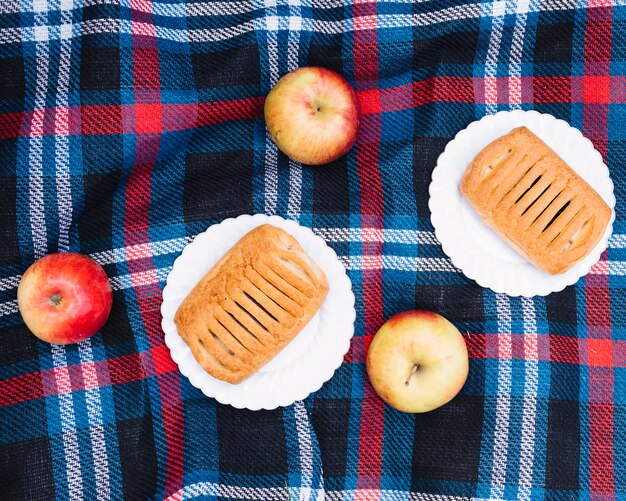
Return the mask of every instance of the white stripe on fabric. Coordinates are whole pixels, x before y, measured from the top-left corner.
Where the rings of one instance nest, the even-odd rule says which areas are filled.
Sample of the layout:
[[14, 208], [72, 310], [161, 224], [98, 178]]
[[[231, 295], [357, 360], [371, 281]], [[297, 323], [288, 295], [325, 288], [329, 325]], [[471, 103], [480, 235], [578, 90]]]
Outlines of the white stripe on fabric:
[[[345, 0], [312, 0], [312, 7], [315, 9], [337, 9], [345, 7]], [[388, 3], [404, 3], [404, 0], [377, 0], [377, 4]], [[427, 3], [433, 0], [412, 0], [411, 4], [412, 3], [416, 4], [419, 3]]]
[[[484, 498], [456, 496], [404, 491], [389, 489], [349, 489], [340, 491], [312, 491], [311, 497], [301, 498], [297, 501], [306, 501], [313, 500], [342, 501], [346, 499], [354, 499], [358, 496], [364, 499], [400, 500], [417, 501], [505, 501], [501, 498]], [[190, 500], [199, 497], [214, 496], [230, 497], [234, 499], [261, 499], [283, 501], [288, 498], [288, 491], [284, 488], [257, 488], [227, 485], [208, 482], [201, 482], [186, 486], [167, 498], [166, 501]]]
[[[31, 137], [29, 157], [29, 197], [30, 219], [35, 259], [47, 254], [47, 234], [43, 193], [43, 137]], [[36, 84], [34, 108], [30, 135], [42, 136], [44, 111], [48, 89], [49, 63], [49, 48], [46, 23], [48, 22], [47, 5], [33, 3], [34, 19], [33, 37], [38, 41], [35, 48], [36, 56]], [[71, 392], [64, 392], [58, 395], [59, 412], [61, 420], [62, 442], [68, 486], [68, 496], [70, 500], [82, 500], [82, 480], [73, 399]], [[71, 387], [67, 365], [65, 346], [51, 344], [50, 348], [53, 364], [56, 384], [59, 389]]]
[[61, 345], [51, 344], [50, 347], [54, 370], [55, 381], [60, 393], [58, 396], [64, 452], [66, 464], [69, 498], [71, 500], [80, 500], [83, 498], [82, 491], [82, 478], [80, 465], [79, 450], [75, 426], [75, 417], [69, 372], [67, 366], [66, 351], [65, 346]]
[[17, 313], [19, 310], [18, 304], [16, 299], [14, 300], [8, 301], [4, 303], [0, 303], [0, 317]]
[[[576, 8], [578, 4], [578, 0], [542, 0], [541, 5], [541, 11], [564, 10], [571, 10]], [[624, 0], [619, 0], [618, 4], [624, 4]]]
[[313, 485], [313, 448], [311, 440], [308, 415], [302, 401], [296, 401], [294, 404], [294, 410], [298, 440], [298, 444], [300, 461], [300, 470], [302, 478], [301, 484], [301, 488], [296, 490], [297, 499], [310, 499]]
[[0, 3], [0, 14], [7, 14], [20, 13], [21, 11], [20, 0], [2, 0]]
[[[380, 14], [376, 16], [360, 16], [357, 21], [351, 18], [335, 21], [315, 19], [309, 24], [303, 18], [296, 16], [281, 18], [283, 22], [293, 26], [302, 25], [301, 31], [308, 31], [326, 34], [340, 34], [360, 30], [406, 28], [411, 27], [428, 26], [436, 24], [478, 18], [481, 14], [481, 4], [467, 4], [469, 5], [450, 7], [436, 11], [416, 14]], [[212, 42], [230, 39], [256, 30], [274, 32], [280, 28], [276, 16], [259, 14], [254, 21], [249, 21], [236, 25], [215, 29], [182, 30], [166, 28], [156, 25], [156, 37], [182, 43], [195, 42]], [[154, 30], [154, 26], [143, 23], [131, 23], [130, 21], [110, 18], [101, 18], [74, 24], [72, 35], [76, 36], [101, 33], [125, 34], [132, 35], [133, 31]], [[40, 26], [37, 30], [32, 27], [0, 29], [0, 43], [32, 42], [39, 38], [57, 39], [61, 37], [62, 30], [58, 25]], [[503, 0], [493, 4], [496, 8], [494, 13], [485, 12], [483, 17], [494, 17], [494, 28], [500, 32], [495, 34], [501, 38], [503, 19], [500, 6], [504, 4]], [[268, 0], [268, 7], [263, 6], [261, 0], [255, 0], [254, 4], [262, 4], [251, 10], [262, 12], [273, 7], [274, 1]], [[564, 10], [565, 6], [547, 8], [543, 3], [536, 11]], [[261, 26], [257, 24], [265, 20], [270, 21]]]
[[[405, 27], [422, 26], [476, 17], [480, 15], [480, 6], [476, 4], [459, 7], [453, 7], [433, 12], [412, 15], [404, 14], [382, 14], [375, 16], [363, 16], [358, 18], [358, 22], [351, 18], [340, 21], [318, 20], [305, 20], [299, 16], [289, 16], [278, 18], [275, 14], [271, 14], [275, 9], [273, 0], [266, 0], [268, 5], [255, 8], [260, 12], [265, 12], [265, 16], [258, 16], [252, 21], [217, 29], [180, 30], [156, 26], [156, 36], [160, 38], [182, 43], [195, 42], [212, 42], [230, 39], [255, 31], [274, 33], [289, 26], [302, 26], [301, 30], [326, 34], [338, 34], [360, 30], [381, 29], [389, 29]], [[151, 33], [155, 28], [153, 25], [111, 18], [102, 18], [75, 23], [72, 36], [86, 35], [100, 33], [125, 34], [129, 35], [139, 32]], [[0, 43], [31, 42], [43, 37], [52, 40], [60, 38], [61, 30], [58, 25], [42, 26], [37, 29], [30, 27], [0, 29]], [[260, 0], [255, 0], [254, 4], [261, 3]]]
[[[42, 257], [47, 253], [47, 231], [45, 217], [43, 186], [43, 137], [43, 120], [48, 88], [49, 58], [49, 48], [47, 39], [42, 39], [36, 46], [36, 84], [34, 106], [30, 131], [29, 145], [29, 213], [35, 259]], [[34, 16], [35, 28], [45, 27], [47, 20], [47, 12], [38, 10]]]
[[[60, 45], [58, 76], [56, 95], [57, 106], [55, 116], [55, 152], [56, 174], [57, 200], [59, 220], [59, 238], [58, 247], [61, 252], [69, 249], [69, 230], [73, 213], [69, 163], [69, 141], [68, 137], [69, 129], [68, 97], [71, 54], [72, 44], [70, 40], [62, 39]], [[61, 23], [71, 25], [72, 21], [71, 5], [72, 1], [70, 0], [69, 10], [62, 10]]]
[[[60, 44], [59, 73], [56, 93], [57, 99], [57, 112], [55, 116], [56, 178], [59, 221], [59, 250], [66, 251], [69, 246], [69, 233], [73, 211], [69, 164], [68, 95], [72, 41], [63, 37]], [[93, 382], [85, 392], [89, 430], [98, 499], [110, 499], [109, 469], [102, 418], [102, 404], [93, 365], [89, 363], [94, 361], [90, 339], [78, 343], [78, 350], [85, 382]], [[73, 0], [61, 0], [61, 21], [71, 34]]]
[[[354, 228], [313, 228], [313, 232], [327, 242], [367, 242], [394, 243], [410, 245], [439, 245], [434, 233], [425, 231], [388, 229], [378, 230]], [[186, 245], [192, 241], [194, 237], [181, 237], [178, 238], [112, 249], [90, 254], [92, 258], [102, 266], [121, 263], [144, 258], [180, 252]], [[626, 261], [607, 260], [610, 275], [626, 275]], [[9, 290], [18, 286], [21, 276], [16, 275], [0, 279], [0, 291]], [[616, 234], [609, 241], [609, 248], [626, 248], [626, 234]]]
[[15, 276], [7, 277], [3, 279], [0, 279], [0, 291], [9, 290], [10, 290], [17, 287], [18, 286], [21, 279], [21, 275], [17, 275]]
[[0, 44], [4, 44], [19, 43], [23, 41], [22, 37], [23, 29], [19, 28], [6, 28], [4, 29], [0, 29]]
[[[499, 498], [480, 498], [472, 497], [472, 498], [457, 496], [442, 495], [438, 494], [423, 493], [411, 492], [408, 497], [409, 501], [477, 501], [504, 501]], [[403, 491], [391, 491], [396, 492], [401, 495]]]
[[[41, 137], [31, 137], [29, 140], [30, 151], [29, 152], [29, 210], [30, 224], [32, 232], [33, 245], [35, 258], [43, 257], [47, 252], [47, 232], [46, 227], [43, 194], [43, 179], [42, 164], [43, 142]], [[40, 127], [34, 123], [42, 120], [37, 115], [43, 116], [35, 110], [33, 120], [33, 128]]]
[[481, 8], [479, 4], [470, 4], [462, 6], [458, 6], [442, 9], [437, 11], [415, 14], [384, 14], [368, 16], [360, 16], [356, 22], [354, 18], [349, 18], [337, 21], [319, 20], [313, 20], [313, 31], [328, 34], [338, 34], [355, 31], [377, 29], [387, 29], [407, 27], [426, 26], [442, 23], [465, 19], [471, 19], [480, 17]]
[[[476, 18], [480, 17], [481, 11], [481, 4], [476, 3], [451, 7], [432, 12], [416, 14], [412, 15], [412, 26], [424, 26], [459, 20]], [[384, 25], [381, 27], [394, 27]]]
[[[346, 499], [355, 499], [357, 495], [361, 498], [368, 499], [423, 501], [505, 501], [501, 498], [484, 498], [444, 495], [415, 492], [410, 492], [388, 489], [366, 489], [348, 490], [338, 491], [314, 491], [309, 498], [301, 498], [297, 501], [307, 501], [315, 499], [322, 501], [342, 501]], [[251, 499], [284, 500], [288, 497], [287, 490], [282, 488], [260, 488], [244, 487], [204, 482], [199, 482], [185, 487], [168, 497], [165, 501], [177, 501], [209, 496], [227, 496], [236, 499]]]
[[[311, 30], [311, 19], [302, 17], [301, 0], [291, 0], [289, 3], [289, 12], [291, 16], [287, 25], [288, 33], [287, 60], [288, 71], [294, 71], [299, 65], [300, 32], [303, 30]], [[302, 172], [302, 167], [300, 163], [289, 160], [289, 189], [287, 213], [288, 218], [298, 220], [301, 210]], [[296, 21], [292, 24], [292, 20]]]
[[265, 171], [264, 176], [265, 186], [264, 209], [264, 213], [267, 215], [272, 215], [275, 213], [276, 209], [278, 194], [278, 171], [277, 167], [278, 159], [278, 149], [267, 133], [266, 142]]
[[359, 242], [363, 241], [367, 242], [390, 243], [429, 245], [440, 245], [433, 231], [432, 232], [413, 230], [384, 229], [358, 228], [313, 228], [314, 233], [328, 242]]
[[[222, 2], [201, 3], [191, 3], [186, 5], [186, 15], [190, 17], [199, 16], [219, 16], [238, 15], [248, 13], [252, 10], [250, 2], [242, 1]], [[163, 11], [163, 5], [160, 5], [159, 10]]]
[[140, 259], [180, 252], [189, 243], [194, 239], [191, 237], [181, 237], [179, 238], [171, 239], [158, 242], [153, 242], [118, 248], [91, 254], [89, 256], [101, 265], [115, 264]]
[[[265, 205], [264, 209], [266, 214], [270, 215], [275, 214], [278, 196], [278, 148], [267, 131], [266, 133], [265, 181]], [[266, 16], [265, 20], [267, 33], [267, 45], [269, 68], [270, 88], [276, 84], [280, 77], [278, 63], [278, 36], [276, 32], [270, 30], [271, 18]], [[274, 3], [273, 0], [265, 0], [266, 12], [274, 12], [270, 9]]]
[[287, 212], [287, 218], [297, 220], [301, 212], [301, 202], [302, 180], [302, 165], [298, 162], [289, 159], [289, 192]]
[[492, 8], [492, 21], [491, 32], [488, 46], [484, 72], [484, 86], [486, 110], [488, 114], [494, 114], [497, 110], [498, 97], [497, 80], [497, 64], [501, 41], [504, 21], [504, 16], [506, 12], [506, 2], [502, 0], [493, 1]]
[[174, 501], [191, 499], [209, 496], [216, 497], [222, 497], [245, 500], [250, 499], [283, 500], [287, 499], [289, 492], [287, 487], [259, 488], [218, 484], [211, 482], [201, 482], [186, 486], [168, 497], [165, 501]]
[[[617, 275], [622, 276], [626, 275], [626, 261], [608, 261], [608, 275]], [[592, 270], [593, 273], [600, 274], [598, 270]]]
[[189, 30], [188, 34], [190, 42], [215, 42], [230, 39], [256, 30], [263, 32], [267, 31], [267, 28], [265, 24], [260, 24], [265, 18], [261, 17], [256, 19], [253, 21], [247, 21], [238, 25], [224, 28], [214, 29], [207, 29]]
[[94, 467], [96, 482], [96, 488], [98, 499], [110, 499], [111, 497], [109, 474], [109, 470], [102, 416], [102, 403], [100, 398], [99, 387], [96, 370], [92, 362], [94, 361], [91, 344], [91, 339], [88, 338], [78, 343], [79, 355], [81, 364], [81, 368], [86, 389], [85, 394]]
[[[434, 271], [456, 273], [462, 273], [447, 258], [421, 258], [391, 255], [381, 257], [356, 255], [348, 256], [340, 255], [339, 259], [348, 270], [378, 270], [383, 269], [393, 271], [405, 271], [409, 272], [424, 271]], [[165, 282], [172, 267], [167, 267], [108, 278], [113, 290], [122, 290], [131, 288], [133, 284], [142, 286]], [[0, 316], [4, 316], [17, 313], [18, 308], [16, 299], [0, 304]], [[611, 275], [626, 275], [626, 262], [620, 262], [621, 268], [619, 273], [611, 273]], [[11, 280], [19, 280], [19, 277], [10, 277]]]
[[144, 286], [154, 284], [160, 282], [164, 282], [167, 278], [168, 273], [169, 275], [170, 268], [158, 268], [160, 269], [151, 270], [118, 276], [109, 278], [110, 283], [113, 290], [119, 290], [128, 289], [133, 287]]
[[[396, 243], [410, 245], [439, 245], [433, 233], [411, 230], [395, 230], [389, 229], [374, 231], [363, 231], [357, 228], [313, 228], [314, 233], [322, 238], [327, 242], [363, 242], [361, 241]], [[112, 249], [90, 254], [90, 257], [103, 266], [113, 264], [128, 262], [138, 259], [180, 252], [186, 245], [192, 241], [193, 237], [183, 237], [168, 240]], [[434, 267], [440, 267], [450, 271], [458, 271], [456, 268], [449, 266], [447, 258], [425, 258], [389, 256], [393, 258], [384, 264], [391, 266], [400, 263], [405, 269], [407, 261], [425, 264]], [[626, 261], [613, 261], [601, 262], [607, 264], [605, 271], [599, 267], [591, 270], [590, 274], [606, 274], [618, 276], [626, 276]], [[10, 290], [17, 287], [21, 279], [21, 274], [0, 279], [0, 291]], [[613, 239], [609, 241], [609, 248], [621, 248], [626, 239], [623, 235], [615, 235]], [[357, 255], [351, 257], [345, 256], [339, 256], [345, 262], [363, 259]], [[160, 278], [162, 271], [167, 273], [167, 269], [157, 270]]]
[[[435, 11], [410, 15], [406, 14], [382, 14], [375, 16], [361, 16], [356, 24], [353, 18], [340, 21], [314, 20], [311, 25], [310, 31], [329, 34], [338, 34], [358, 30], [369, 30], [375, 25], [380, 29], [386, 29], [430, 25], [481, 17], [481, 4], [467, 4], [469, 5], [451, 7]], [[276, 29], [271, 26], [255, 27], [255, 22], [249, 21], [241, 24], [219, 29], [206, 29], [185, 31], [169, 29], [157, 26], [157, 36], [182, 43], [193, 42], [208, 42], [228, 39], [256, 30]], [[114, 33], [133, 34], [130, 21], [102, 18], [78, 23], [72, 35], [103, 33]], [[47, 31], [50, 39], [58, 39], [61, 34], [60, 26], [50, 25], [37, 30], [31, 27], [0, 29], [0, 43], [16, 43], [22, 41], [31, 42], [35, 40], [36, 35], [41, 36]], [[538, 12], [570, 10], [577, 4], [573, 1], [542, 1], [539, 6], [531, 8], [528, 12]], [[195, 4], [190, 15], [202, 15], [204, 9], [211, 15], [218, 15], [220, 5], [207, 3]], [[502, 22], [501, 7], [505, 2], [501, 0], [492, 4], [497, 7], [494, 12], [483, 12], [484, 17], [499, 17], [500, 30]], [[162, 7], [163, 11], [178, 16], [179, 7]], [[305, 31], [305, 24], [302, 19], [295, 16], [287, 22], [294, 23], [301, 23]], [[255, 0], [260, 5], [251, 10], [261, 12], [265, 7]], [[92, 0], [91, 4], [102, 4], [101, 0]], [[263, 14], [259, 14], [256, 20], [264, 20]], [[270, 9], [274, 4], [273, 0], [268, 0]], [[243, 10], [234, 12], [249, 13], [250, 9]], [[123, 4], [130, 4], [130, 0], [124, 0]], [[105, 3], [118, 4], [116, 0]], [[237, 8], [243, 8], [243, 4], [239, 3]], [[133, 23], [137, 26], [143, 23]], [[6, 9], [13, 9], [11, 5]]]
[[353, 255], [351, 256], [339, 256], [339, 258], [346, 268], [350, 270], [376, 270], [385, 269], [401, 271], [435, 271], [456, 273], [460, 273], [460, 270], [454, 266], [450, 260], [446, 258], [434, 258], [414, 257], [398, 256], [394, 255], [374, 256]]
[[508, 81], [509, 89], [509, 104], [511, 109], [520, 109], [522, 101], [522, 70], [521, 65], [523, 52], [525, 29], [527, 20], [527, 16], [530, 6], [530, 0], [518, 0], [516, 7], [516, 21], [514, 27], [509, 62], [509, 77]]
[[[143, 258], [162, 255], [181, 251], [192, 239], [184, 237], [160, 242], [142, 244], [90, 254], [91, 258], [102, 266], [111, 264], [115, 264]], [[142, 284], [150, 284], [153, 273], [152, 269], [138, 274], [109, 277], [113, 290], [117, 290], [130, 287], [133, 279]], [[18, 287], [22, 275], [14, 275], [0, 280], [0, 291], [10, 290]], [[17, 312], [17, 301], [13, 300], [0, 305], [0, 316]], [[167, 278], [170, 268], [156, 269], [156, 276], [160, 282]]]
[[500, 498], [504, 496], [508, 455], [508, 432], [510, 417], [511, 393], [512, 353], [511, 324], [512, 318], [509, 298], [506, 294], [498, 293], [496, 297], [498, 332], [498, 384], [495, 423], [493, 435], [493, 446], [492, 469], [490, 497]]
[[[254, 18], [251, 28], [257, 31], [259, 37], [266, 36], [263, 42], [267, 51], [268, 88], [272, 88], [277, 82], [280, 77], [278, 63], [279, 58], [278, 49], [278, 32], [272, 27], [278, 24], [276, 20], [277, 9], [275, 0], [254, 0], [253, 5], [256, 10], [265, 14]], [[278, 195], [278, 150], [269, 133], [266, 129], [265, 137], [264, 180], [264, 214], [273, 215], [276, 211]], [[190, 40], [193, 38], [190, 31]], [[214, 30], [209, 30], [214, 34]]]
[[360, 499], [369, 499], [413, 501], [504, 501], [499, 498], [483, 498], [436, 494], [416, 492], [410, 492], [388, 489], [360, 489], [356, 490], [326, 491], [326, 501], [342, 501], [346, 499], [354, 499], [358, 497]]
[[[461, 273], [447, 258], [429, 258], [388, 255], [382, 257], [357, 255], [347, 256], [337, 256], [344, 266], [349, 270], [378, 270], [382, 269], [413, 272], [420, 271], [432, 271], [456, 273]], [[165, 282], [172, 267], [166, 267], [108, 278], [113, 290], [122, 290], [137, 286], [142, 286]], [[0, 303], [0, 316], [18, 313], [17, 300]]]
[[[71, 187], [69, 167], [69, 141], [68, 137], [57, 133], [55, 136], [56, 152], [56, 179], [59, 227], [58, 247], [60, 251], [66, 251], [69, 247], [69, 232], [71, 224], [73, 211], [72, 206]], [[67, 125], [68, 115], [68, 110], [66, 106], [61, 107], [57, 107], [57, 115], [55, 119], [57, 122], [62, 121]], [[67, 67], [69, 70], [69, 55], [66, 62], [63, 53], [61, 56], [60, 65], [67, 63]]]
[[519, 489], [518, 498], [522, 501], [530, 501], [532, 490], [532, 480], [534, 461], [535, 437], [535, 425], [538, 385], [539, 369], [537, 341], [537, 326], [534, 300], [531, 298], [521, 297], [524, 322], [524, 362], [525, 366], [524, 385], [525, 385], [521, 437], [521, 446], [519, 464]]
[[[512, 364], [510, 359], [512, 354], [511, 337], [511, 312], [509, 298], [504, 294], [496, 294], [496, 302], [498, 329], [498, 352], [500, 359], [498, 363], [498, 382], [495, 413], [495, 426], [493, 432], [493, 449], [491, 463], [490, 497], [503, 497], [506, 477], [508, 454], [508, 431], [510, 419], [510, 397]], [[503, 33], [504, 18], [507, 13], [507, 2], [503, 0], [496, 0], [491, 4], [485, 4], [484, 14], [492, 16], [491, 29], [487, 50], [484, 72], [484, 98], [487, 114], [493, 114], [497, 111], [498, 99], [497, 73], [498, 61]], [[519, 56], [521, 62], [521, 47], [516, 54], [516, 45], [523, 43], [523, 34], [516, 30], [514, 35], [512, 52], [510, 56], [512, 63]], [[521, 81], [518, 76], [519, 84], [519, 96], [512, 95], [517, 101], [521, 102]], [[515, 71], [514, 63], [511, 70]]]
[[[201, 16], [216, 16], [246, 14], [251, 11], [250, 2], [240, 1], [225, 2], [218, 1], [216, 2], [192, 3], [185, 5], [170, 3], [153, 3], [153, 11], [155, 15], [175, 17], [186, 16], [190, 17]], [[82, 7], [106, 5], [117, 5], [131, 9], [131, 0], [83, 0]], [[0, 5], [0, 14], [7, 14], [25, 12], [30, 12], [26, 9], [20, 11], [20, 0], [1, 0]], [[329, 9], [342, 8], [345, 0], [316, 0], [312, 6], [317, 9]], [[133, 11], [144, 12], [149, 12], [149, 8], [142, 2], [132, 6]], [[404, 0], [378, 0], [378, 3], [400, 3]], [[413, 0], [413, 3], [423, 3], [431, 0]]]
[[[399, 230], [387, 228], [380, 230], [368, 228], [312, 228], [313, 232], [327, 242], [367, 242], [392, 243], [412, 245], [440, 245], [433, 231], [409, 230]], [[171, 239], [117, 248], [90, 254], [92, 258], [102, 265], [119, 263], [136, 259], [179, 252], [195, 237], [180, 237]], [[626, 248], [626, 234], [615, 234], [609, 240], [609, 249], [621, 249]], [[4, 280], [19, 280], [19, 276], [0, 280], [0, 291]], [[623, 263], [625, 262], [612, 260], [608, 263]]]
[[626, 248], [626, 234], [614, 234], [609, 238], [608, 245], [611, 248]]

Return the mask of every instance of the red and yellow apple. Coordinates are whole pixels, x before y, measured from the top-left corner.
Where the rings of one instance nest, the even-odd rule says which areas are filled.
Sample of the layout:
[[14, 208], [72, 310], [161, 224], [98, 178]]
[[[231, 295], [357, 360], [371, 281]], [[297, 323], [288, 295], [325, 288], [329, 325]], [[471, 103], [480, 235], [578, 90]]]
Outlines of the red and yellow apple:
[[366, 367], [369, 378], [378, 395], [391, 406], [403, 412], [414, 413], [428, 412], [443, 405], [453, 399], [462, 388], [466, 380], [469, 368], [467, 347], [462, 336], [456, 327], [445, 318], [433, 312], [421, 310], [411, 310], [397, 314], [385, 322], [375, 335], [367, 353]]
[[112, 290], [106, 274], [100, 265], [90, 258], [77, 253], [63, 252], [48, 255], [38, 260], [29, 267], [21, 278], [17, 293], [19, 310], [25, 323], [32, 333], [44, 341], [56, 344], [70, 344], [86, 339], [101, 329], [109, 315], [112, 303]]
[[283, 76], [270, 91], [265, 102], [264, 113], [268, 131], [280, 150], [293, 160], [310, 165], [319, 165], [328, 163], [346, 154], [356, 140], [360, 122], [360, 105], [355, 91], [341, 75], [322, 67], [301, 67]]

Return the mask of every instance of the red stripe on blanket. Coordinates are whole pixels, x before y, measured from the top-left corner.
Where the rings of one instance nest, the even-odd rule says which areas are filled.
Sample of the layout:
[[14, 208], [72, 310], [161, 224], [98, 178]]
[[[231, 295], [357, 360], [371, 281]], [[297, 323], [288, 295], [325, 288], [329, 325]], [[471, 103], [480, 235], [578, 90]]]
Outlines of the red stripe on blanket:
[[8, 139], [18, 137], [20, 134], [20, 127], [23, 120], [24, 112], [19, 112], [15, 113], [0, 115], [0, 139]]
[[[62, 393], [83, 391], [87, 389], [100, 388], [129, 383], [164, 374], [177, 374], [178, 368], [171, 358], [169, 350], [166, 345], [153, 347], [149, 352], [134, 353], [110, 359], [76, 364], [61, 367], [27, 374], [0, 381], [0, 408], [10, 406], [19, 403]], [[66, 388], [59, 388], [57, 384], [58, 378], [54, 374], [60, 371], [66, 371], [69, 384]], [[85, 373], [95, 373], [98, 380], [87, 380], [83, 377]], [[164, 405], [170, 405], [169, 401]]]
[[[109, 135], [142, 132], [172, 132], [234, 120], [254, 118], [260, 115], [264, 98], [257, 97], [202, 103], [177, 103], [159, 104], [160, 109], [142, 107], [156, 105], [149, 102], [155, 91], [138, 92], [138, 105], [92, 105], [67, 107], [67, 135]], [[485, 102], [484, 97], [485, 78], [438, 76], [410, 84], [378, 89], [365, 89], [358, 92], [363, 115], [400, 111], [422, 105], [442, 102], [463, 103]], [[533, 100], [537, 103], [584, 103], [589, 104], [626, 103], [626, 84], [623, 76], [554, 76], [521, 77], [522, 102]], [[41, 127], [34, 130], [30, 127], [36, 113], [29, 111], [0, 115], [0, 140], [37, 135], [45, 136], [58, 135], [56, 128], [59, 112], [57, 106], [38, 110]], [[498, 77], [497, 84], [505, 97], [511, 84], [509, 77]], [[602, 142], [602, 132], [591, 125], [592, 139]]]
[[[123, 133], [151, 133], [172, 132], [215, 124], [233, 120], [254, 118], [260, 115], [262, 100], [259, 96], [241, 99], [202, 103], [184, 103], [172, 104], [150, 103], [139, 103], [132, 105], [90, 105], [59, 108], [51, 107], [39, 111], [38, 119], [42, 125], [35, 130], [29, 125], [35, 120], [34, 112], [30, 111], [0, 115], [0, 139], [9, 139], [19, 137], [46, 136], [59, 135], [58, 117], [64, 112], [66, 135], [117, 135]], [[146, 99], [147, 93], [141, 93], [141, 99]]]
[[[133, 30], [133, 74], [135, 94], [134, 130], [137, 135], [135, 164], [127, 182], [125, 219], [124, 226], [127, 245], [146, 244], [150, 242], [150, 236], [148, 231], [151, 196], [151, 176], [159, 155], [161, 134], [163, 130], [164, 114], [161, 102], [159, 56], [157, 40], [151, 31], [154, 27], [151, 2], [142, 0], [143, 12], [135, 9], [130, 13]], [[150, 347], [150, 358], [140, 357], [143, 367], [148, 374], [155, 373], [158, 382], [163, 430], [165, 437], [165, 459], [166, 464], [165, 479], [165, 496], [181, 489], [183, 472], [183, 417], [179, 375], [171, 372], [172, 362], [163, 352], [164, 343], [159, 306], [160, 288], [156, 275], [149, 285], [133, 283], [136, 299]], [[129, 262], [128, 267], [131, 277], [137, 273], [156, 273], [154, 259], [150, 258]], [[138, 0], [131, 0], [132, 7]]]
[[[69, 365], [61, 369], [67, 371], [70, 385], [67, 390], [72, 392], [81, 391], [93, 387], [103, 388], [108, 386], [125, 384], [164, 374], [176, 373], [178, 368], [171, 358], [169, 349], [163, 344], [145, 352], [135, 353], [105, 360]], [[537, 357], [530, 358], [524, 349], [528, 334], [520, 333], [508, 335], [511, 339], [511, 358], [519, 360], [535, 359], [540, 361], [565, 363], [582, 366], [612, 368], [626, 368], [626, 341], [603, 339], [582, 339], [566, 336], [542, 334], [536, 335]], [[27, 401], [61, 393], [61, 389], [56, 386], [55, 369], [52, 369], [18, 376], [0, 381], [0, 408]], [[465, 333], [464, 337], [467, 343], [470, 359], [498, 359], [503, 358], [496, 351], [498, 334], [494, 333]], [[353, 338], [350, 349], [344, 359], [344, 363], [364, 363], [366, 355], [374, 334]], [[87, 366], [92, 366], [90, 372], [95, 372], [98, 378], [96, 387], [84, 381], [83, 375], [87, 370]], [[597, 397], [605, 398], [600, 392]]]
[[5, 380], [0, 383], [0, 407], [6, 407], [30, 400], [40, 398], [44, 396], [42, 389], [42, 378], [39, 372], [35, 372]]
[[[592, 499], [614, 499], [614, 465], [613, 448], [614, 414], [613, 402], [614, 396], [613, 354], [611, 336], [611, 314], [609, 284], [609, 276], [590, 273], [585, 280], [585, 290], [588, 338], [586, 342], [586, 363], [590, 365], [589, 372], [589, 428], [590, 438], [589, 480]], [[607, 257], [605, 252], [602, 259]]]
[[[354, 56], [354, 75], [361, 101], [365, 106], [366, 110], [374, 113], [363, 115], [360, 138], [356, 151], [356, 158], [360, 185], [362, 224], [364, 231], [381, 232], [384, 225], [384, 203], [382, 195], [382, 184], [378, 163], [381, 132], [381, 96], [379, 92], [370, 90], [378, 87], [378, 46], [376, 28], [376, 3], [354, 3], [355, 24], [361, 19], [373, 20], [371, 28], [355, 31], [353, 40]], [[366, 377], [361, 413], [357, 479], [355, 499], [362, 499], [364, 494], [359, 494], [359, 489], [379, 491], [381, 485], [384, 426], [384, 404], [377, 396]], [[383, 321], [382, 267], [363, 270], [364, 336], [373, 336]], [[382, 261], [382, 238], [376, 241], [363, 242], [363, 258]]]
[[[615, 500], [613, 443], [614, 425], [614, 376], [612, 367], [594, 366], [604, 364], [608, 357], [593, 352], [602, 347], [597, 340], [611, 339], [611, 309], [609, 279], [607, 275], [599, 274], [589, 274], [585, 280], [586, 318], [591, 351], [587, 354], [588, 362], [593, 364], [589, 370], [589, 434], [589, 479], [590, 499]], [[583, 132], [606, 159], [608, 152], [609, 104], [611, 96], [610, 67], [611, 69], [612, 11], [611, 7], [588, 8], [585, 30], [584, 77], [582, 83], [582, 92], [584, 103], [582, 125]], [[606, 250], [601, 259], [606, 260], [608, 256]]]

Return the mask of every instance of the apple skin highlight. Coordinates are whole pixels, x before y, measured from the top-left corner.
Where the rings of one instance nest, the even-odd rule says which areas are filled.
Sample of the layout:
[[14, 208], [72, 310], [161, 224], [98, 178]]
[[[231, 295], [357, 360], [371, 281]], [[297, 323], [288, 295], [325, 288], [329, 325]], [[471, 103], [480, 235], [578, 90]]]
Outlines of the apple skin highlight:
[[366, 368], [371, 382], [378, 395], [391, 406], [403, 412], [414, 413], [428, 412], [441, 406], [453, 399], [465, 384], [469, 370], [468, 352], [464, 339], [456, 327], [443, 317], [433, 312], [420, 310], [410, 310], [393, 316], [379, 329], [369, 348], [366, 360]]
[[74, 253], [64, 252], [47, 255], [34, 263], [25, 272], [18, 287], [17, 295], [19, 310], [26, 325], [32, 333], [44, 341], [56, 344], [71, 344], [85, 339], [96, 333], [105, 323], [110, 313], [112, 302], [112, 290], [106, 274], [100, 265], [87, 256]]
[[328, 163], [346, 154], [355, 142], [359, 131], [361, 114], [359, 100], [353, 88], [341, 75], [322, 67], [301, 67], [287, 74], [279, 80], [266, 97], [264, 108], [264, 116], [269, 133], [279, 149], [291, 159], [309, 165], [320, 165]]

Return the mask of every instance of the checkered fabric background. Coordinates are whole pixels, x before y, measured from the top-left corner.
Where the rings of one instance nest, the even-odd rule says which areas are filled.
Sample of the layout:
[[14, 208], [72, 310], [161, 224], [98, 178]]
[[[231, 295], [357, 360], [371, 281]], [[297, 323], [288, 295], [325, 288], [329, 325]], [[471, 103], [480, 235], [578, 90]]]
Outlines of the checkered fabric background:
[[[601, 0], [394, 1], [290, 0], [0, 0], [0, 499], [260, 499], [384, 499], [401, 500], [494, 499], [626, 500], [626, 166], [626, 7]], [[356, 334], [342, 367], [316, 394], [283, 410], [251, 412], [220, 405], [190, 385], [171, 360], [160, 325], [161, 292], [173, 261], [191, 238], [211, 224], [244, 213], [278, 214], [310, 227], [336, 250], [349, 272], [357, 302]], [[472, 121], [495, 111], [521, 108], [550, 113], [581, 129], [604, 156], [615, 183], [617, 219], [608, 249], [590, 274], [562, 292], [531, 299], [513, 298], [482, 289], [454, 268], [434, 237], [427, 206], [430, 174], [447, 141]], [[396, 312], [417, 307], [434, 310], [451, 319], [465, 335], [471, 356], [470, 376], [459, 397], [439, 410], [423, 415], [402, 414], [381, 403], [367, 381], [363, 362], [369, 342], [383, 321]], [[302, 65], [322, 65], [342, 73], [356, 88], [364, 111], [360, 136], [350, 153], [327, 167], [311, 168], [288, 161], [269, 140], [261, 113], [264, 96], [283, 73]], [[44, 344], [28, 333], [17, 310], [16, 291], [22, 272], [37, 258], [59, 249], [86, 253], [104, 266], [114, 289], [113, 313], [103, 330], [88, 341], [66, 347]]]

